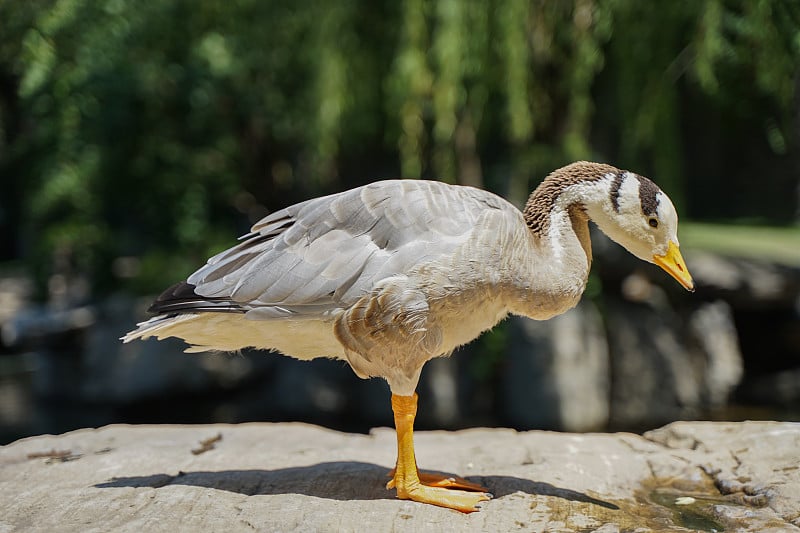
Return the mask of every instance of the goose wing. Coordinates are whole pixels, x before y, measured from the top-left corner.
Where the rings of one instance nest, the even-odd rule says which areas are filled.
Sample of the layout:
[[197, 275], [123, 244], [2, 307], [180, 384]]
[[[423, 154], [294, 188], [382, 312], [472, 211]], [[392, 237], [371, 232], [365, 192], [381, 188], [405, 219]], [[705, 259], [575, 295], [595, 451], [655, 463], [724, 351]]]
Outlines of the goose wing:
[[255, 224], [238, 245], [214, 256], [182, 285], [171, 288], [152, 306], [155, 312], [184, 311], [241, 311], [255, 318], [276, 318], [294, 316], [319, 316], [332, 309], [346, 307], [371, 290], [375, 283], [387, 277], [408, 272], [412, 267], [451, 252], [470, 237], [480, 216], [488, 210], [516, 210], [512, 205], [492, 193], [469, 187], [447, 185], [440, 182], [416, 180], [389, 180], [377, 182], [341, 193], [309, 200], [275, 212]]

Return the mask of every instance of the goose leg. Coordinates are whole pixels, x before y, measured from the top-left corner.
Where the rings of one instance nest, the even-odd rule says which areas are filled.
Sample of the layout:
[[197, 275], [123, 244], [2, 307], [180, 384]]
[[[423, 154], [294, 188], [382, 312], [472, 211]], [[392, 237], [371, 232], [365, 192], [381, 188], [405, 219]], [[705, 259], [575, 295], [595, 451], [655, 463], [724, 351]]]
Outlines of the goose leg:
[[466, 512], [477, 511], [477, 503], [491, 499], [485, 488], [461, 478], [454, 478], [433, 474], [420, 474], [416, 464], [413, 441], [413, 426], [417, 408], [417, 394], [411, 396], [392, 395], [392, 406], [394, 414], [398, 445], [397, 461], [392, 480], [387, 484], [387, 488], [396, 488], [398, 498], [427, 503]]

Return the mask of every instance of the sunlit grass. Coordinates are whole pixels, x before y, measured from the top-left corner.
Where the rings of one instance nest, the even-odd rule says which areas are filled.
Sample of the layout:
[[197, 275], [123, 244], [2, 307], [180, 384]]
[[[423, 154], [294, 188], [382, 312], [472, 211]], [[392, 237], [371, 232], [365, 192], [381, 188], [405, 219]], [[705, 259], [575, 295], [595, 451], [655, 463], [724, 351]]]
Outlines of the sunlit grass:
[[681, 246], [685, 249], [701, 249], [728, 255], [753, 258], [760, 258], [791, 265], [800, 265], [800, 227], [774, 227], [728, 224], [715, 224], [686, 222], [681, 224], [680, 233]]

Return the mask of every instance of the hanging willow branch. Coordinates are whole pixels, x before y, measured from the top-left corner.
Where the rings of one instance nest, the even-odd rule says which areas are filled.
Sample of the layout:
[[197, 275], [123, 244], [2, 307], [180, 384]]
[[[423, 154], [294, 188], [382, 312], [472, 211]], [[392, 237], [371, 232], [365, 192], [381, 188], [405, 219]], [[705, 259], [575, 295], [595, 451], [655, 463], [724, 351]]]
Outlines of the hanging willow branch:
[[90, 2], [86, 0], [32, 0], [28, 2], [0, 2], [0, 74], [12, 91], [0, 91], [0, 175], [19, 176], [20, 206], [1, 200], [0, 211], [30, 215], [24, 230], [37, 235], [34, 253], [45, 265], [53, 249], [71, 250], [81, 267], [103, 279], [116, 256], [138, 253], [141, 241], [162, 250], [147, 257], [142, 267], [160, 287], [162, 271], [188, 268], [213, 250], [215, 239], [229, 235], [231, 213], [262, 213], [302, 198], [383, 177], [433, 178], [490, 187], [519, 202], [548, 170], [574, 159], [595, 158], [653, 173], [678, 205], [684, 201], [686, 167], [687, 105], [708, 107], [732, 121], [756, 115], [755, 136], [777, 154], [788, 154], [797, 145], [794, 121], [800, 65], [800, 2], [717, 0], [698, 2], [643, 2], [639, 0], [345, 0], [208, 1]]

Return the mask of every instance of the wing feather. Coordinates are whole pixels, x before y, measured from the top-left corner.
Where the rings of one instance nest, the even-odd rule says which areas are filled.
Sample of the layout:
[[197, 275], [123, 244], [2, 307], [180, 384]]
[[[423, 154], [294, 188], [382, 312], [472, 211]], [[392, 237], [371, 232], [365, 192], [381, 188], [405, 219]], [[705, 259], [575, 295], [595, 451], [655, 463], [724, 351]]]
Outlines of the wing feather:
[[207, 264], [186, 279], [198, 296], [217, 301], [227, 299], [247, 310], [250, 318], [275, 318], [318, 314], [339, 307], [346, 307], [370, 290], [380, 279], [408, 272], [415, 265], [453, 252], [473, 234], [479, 216], [488, 209], [517, 210], [503, 199], [483, 190], [418, 180], [390, 180], [375, 183], [340, 193], [306, 201], [273, 213], [256, 223], [239, 244], [212, 257]]

